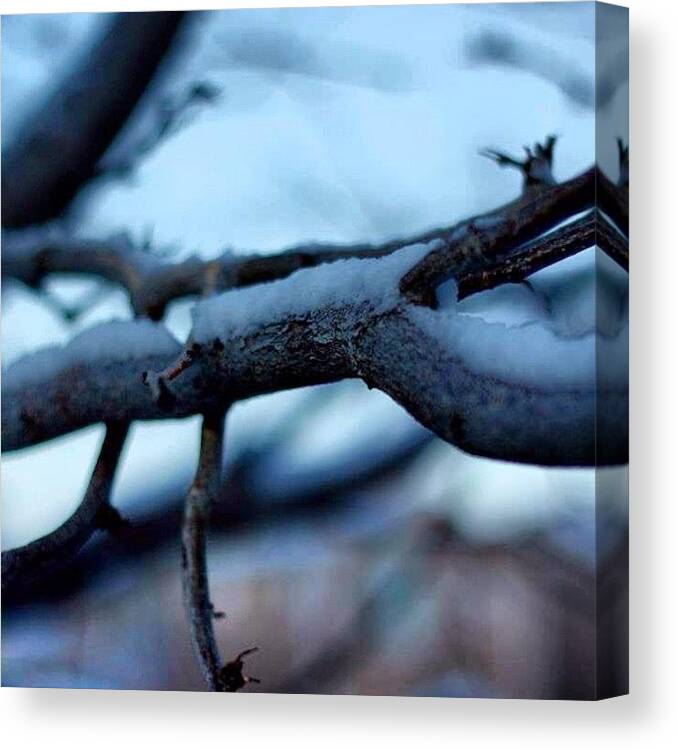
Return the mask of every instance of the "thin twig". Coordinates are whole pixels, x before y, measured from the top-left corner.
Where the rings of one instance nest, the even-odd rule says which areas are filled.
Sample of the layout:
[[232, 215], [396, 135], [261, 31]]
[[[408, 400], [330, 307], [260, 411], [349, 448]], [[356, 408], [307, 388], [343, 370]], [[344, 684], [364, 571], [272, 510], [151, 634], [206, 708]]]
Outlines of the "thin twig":
[[[183, 297], [200, 295], [207, 286], [211, 292], [220, 292], [285, 278], [296, 271], [343, 259], [361, 257], [382, 257], [410, 245], [441, 238], [445, 247], [405, 281], [402, 291], [414, 301], [431, 304], [427, 291], [451, 274], [472, 270], [469, 266], [492, 265], [502, 256], [574, 214], [594, 207], [597, 170], [593, 169], [558, 185], [532, 183], [520, 198], [493, 211], [452, 225], [378, 244], [334, 245], [306, 244], [269, 255], [235, 255], [228, 253], [210, 261], [193, 257], [179, 263], [169, 262], [118, 237], [107, 240], [78, 240], [46, 234], [5, 233], [3, 237], [3, 276], [37, 287], [51, 273], [89, 273], [122, 285], [128, 293], [135, 314], [161, 320], [170, 301]], [[622, 210], [623, 199], [616, 197], [617, 188], [609, 184], [604, 192], [615, 218]]]
[[519, 252], [486, 269], [463, 276], [458, 282], [458, 300], [462, 299], [480, 291], [485, 291], [505, 283], [519, 283], [528, 276], [561, 260], [593, 246], [596, 240], [596, 220], [594, 214], [589, 214], [521, 247]]
[[54, 572], [67, 563], [73, 558], [97, 529], [116, 531], [125, 523], [115, 508], [110, 505], [110, 494], [129, 426], [127, 422], [108, 423], [102, 446], [83, 500], [74, 513], [56, 530], [25, 545], [2, 553], [2, 590], [11, 588], [18, 582], [25, 583], [38, 580]]
[[220, 491], [222, 464], [225, 411], [217, 410], [205, 414], [203, 420], [199, 461], [195, 477], [187, 496], [182, 531], [182, 580], [185, 606], [189, 622], [193, 644], [205, 682], [210, 690], [220, 692], [235, 692], [250, 682], [259, 682], [255, 679], [242, 674], [243, 657], [256, 649], [247, 649], [226, 665], [222, 665], [214, 633], [213, 623], [215, 612], [209, 593], [206, 553], [207, 534], [212, 503]]

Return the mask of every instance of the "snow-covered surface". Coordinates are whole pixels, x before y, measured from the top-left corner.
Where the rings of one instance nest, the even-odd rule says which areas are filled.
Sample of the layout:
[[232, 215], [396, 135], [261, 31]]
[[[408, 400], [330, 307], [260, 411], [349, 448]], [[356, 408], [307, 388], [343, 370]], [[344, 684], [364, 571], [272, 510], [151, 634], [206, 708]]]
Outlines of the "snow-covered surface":
[[[121, 229], [141, 238], [152, 228], [154, 244], [180, 244], [180, 258], [195, 252], [213, 258], [227, 246], [270, 251], [310, 240], [341, 242], [377, 241], [445, 224], [491, 209], [517, 196], [519, 176], [477, 156], [487, 146], [519, 154], [521, 146], [552, 132], [560, 134], [555, 161], [556, 178], [566, 178], [591, 165], [594, 145], [593, 112], [575, 105], [549, 81], [526, 72], [499, 66], [472, 67], [466, 57], [467, 41], [481, 30], [505, 31], [573, 62], [592, 82], [594, 74], [593, 4], [545, 4], [239, 11], [204, 15], [188, 58], [179, 65], [168, 87], [179, 92], [190, 81], [208, 79], [223, 90], [217, 102], [196, 112], [192, 123], [166, 140], [139, 165], [132, 180], [104, 183], [81, 208], [77, 229], [85, 236], [106, 236]], [[3, 458], [3, 544], [12, 545], [46, 531], [45, 518], [54, 525], [72, 510], [81, 492], [70, 483], [77, 465], [85, 476], [93, 460], [100, 428]], [[447, 483], [446, 502], [466, 503], [459, 516], [472, 514], [491, 537], [514, 519], [516, 526], [545, 521], [539, 511], [545, 496], [562, 506], [570, 495], [567, 477], [593, 477], [590, 471], [556, 472], [464, 457], [463, 471], [440, 462], [439, 485]], [[101, 17], [72, 14], [56, 17], [57, 44], [44, 42], [49, 16], [26, 16], [2, 20], [3, 143], [20, 125], [21, 118], [76, 54]], [[535, 325], [544, 335], [576, 338], [580, 347], [590, 333], [594, 286], [589, 273], [574, 284], [566, 263], [585, 262], [585, 253], [544, 273], [544, 289], [505, 288], [461, 302], [456, 312], [498, 325], [491, 336], [507, 336], [503, 326]], [[39, 346], [62, 344], [93, 323], [129, 316], [123, 293], [107, 295], [73, 326], [66, 325], [50, 306], [29, 291], [10, 289], [3, 300], [2, 333], [4, 367]], [[237, 405], [229, 440], [244, 445], [269, 426], [272, 413], [284, 415], [298, 395], [282, 393]], [[295, 440], [295, 455], [311, 454], [317, 444], [333, 445], [360, 431], [359, 423], [322, 420]], [[163, 424], [168, 445], [186, 447], [171, 454], [178, 472], [189, 473], [195, 454], [192, 436], [178, 425]], [[120, 492], [129, 493], [168, 468], [161, 454], [149, 447], [145, 472], [130, 470]], [[286, 304], [269, 285], [235, 297], [240, 312], [258, 315], [264, 293], [272, 304]], [[183, 341], [190, 326], [187, 301], [171, 305], [168, 326]], [[624, 86], [598, 118], [611, 123], [625, 105], [629, 90]], [[607, 171], [615, 178], [615, 142], [599, 144]], [[572, 491], [584, 506], [591, 503], [591, 482], [583, 478]], [[416, 497], [425, 497], [435, 472], [428, 470], [418, 480]], [[349, 389], [334, 406], [353, 410], [355, 395]], [[613, 314], [606, 335], [613, 336], [623, 318]], [[365, 427], [378, 431], [373, 412], [365, 410]], [[31, 504], [40, 484], [44, 493], [39, 505]], [[135, 452], [149, 444], [140, 438], [133, 441]], [[496, 363], [498, 351], [486, 349], [487, 358]], [[49, 290], [67, 290], [55, 279]], [[464, 476], [464, 486], [456, 486], [452, 477]], [[63, 363], [68, 358], [58, 349], [55, 358]], [[460, 455], [444, 445], [445, 455]]]
[[628, 382], [628, 274], [598, 248], [591, 248], [555, 265], [538, 272], [528, 278], [528, 284], [508, 284], [472, 296], [457, 303], [455, 281], [444, 282], [438, 289], [439, 310], [413, 309], [408, 313], [419, 325], [445, 344], [446, 349], [455, 354], [474, 371], [493, 375], [509, 381], [545, 387], [609, 387], [623, 389]]
[[88, 328], [63, 346], [48, 347], [18, 359], [3, 372], [3, 388], [11, 389], [38, 384], [52, 378], [74, 366], [96, 361], [104, 365], [110, 362], [122, 362], [126, 360], [165, 355], [169, 358], [177, 354], [181, 346], [163, 325], [146, 320], [110, 321]]
[[325, 310], [350, 305], [367, 305], [377, 314], [395, 306], [400, 298], [398, 284], [403, 275], [428, 253], [440, 245], [439, 239], [428, 243], [409, 246], [382, 258], [340, 260], [307, 269], [302, 269], [282, 280], [223, 293], [197, 303], [193, 309], [193, 321], [192, 338], [198, 342], [208, 342], [216, 337], [226, 338], [234, 334], [244, 335], [266, 323], [304, 316], [321, 309]]

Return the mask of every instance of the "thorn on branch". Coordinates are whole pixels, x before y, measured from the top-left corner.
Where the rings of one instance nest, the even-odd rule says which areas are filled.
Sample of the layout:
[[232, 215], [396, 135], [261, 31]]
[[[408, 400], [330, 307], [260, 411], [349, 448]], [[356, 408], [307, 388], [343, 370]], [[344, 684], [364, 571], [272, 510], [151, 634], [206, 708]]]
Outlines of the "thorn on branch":
[[236, 692], [241, 689], [249, 683], [260, 683], [260, 679], [243, 674], [244, 663], [243, 659], [248, 655], [258, 651], [258, 647], [253, 647], [245, 650], [238, 654], [235, 659], [229, 662], [222, 667], [219, 674], [221, 687], [224, 692]]
[[176, 398], [167, 385], [164, 372], [158, 373], [144, 371], [142, 374], [142, 382], [149, 387], [153, 399], [163, 411], [170, 411], [176, 402]]
[[203, 346], [195, 341], [181, 355], [177, 361], [158, 373], [146, 371], [142, 372], [142, 382], [150, 388], [152, 396], [161, 408], [169, 409], [177, 402], [167, 383], [175, 379], [182, 373], [191, 367], [202, 354]]
[[522, 160], [510, 156], [502, 152], [491, 149], [485, 149], [481, 151], [481, 155], [491, 159], [501, 166], [508, 166], [516, 168], [522, 173], [524, 180], [524, 188], [539, 186], [552, 186], [556, 184], [552, 171], [554, 149], [557, 139], [555, 135], [549, 135], [543, 144], [536, 142], [533, 147], [525, 146], [526, 157]]

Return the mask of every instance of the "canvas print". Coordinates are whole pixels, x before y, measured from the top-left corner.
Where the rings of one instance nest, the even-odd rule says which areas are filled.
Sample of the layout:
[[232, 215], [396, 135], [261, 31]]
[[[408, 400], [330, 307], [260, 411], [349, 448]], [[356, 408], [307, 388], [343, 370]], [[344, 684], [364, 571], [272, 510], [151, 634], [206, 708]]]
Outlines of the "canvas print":
[[2, 686], [31, 687], [597, 700], [627, 692], [628, 410], [628, 13], [620, 7], [592, 2], [8, 15], [2, 22]]

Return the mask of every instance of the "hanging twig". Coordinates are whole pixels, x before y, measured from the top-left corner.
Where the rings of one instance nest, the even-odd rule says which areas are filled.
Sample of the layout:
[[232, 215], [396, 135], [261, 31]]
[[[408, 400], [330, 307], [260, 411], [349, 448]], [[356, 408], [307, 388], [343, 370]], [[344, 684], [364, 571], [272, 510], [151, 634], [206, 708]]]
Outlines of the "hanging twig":
[[126, 523], [110, 503], [111, 490], [129, 426], [126, 422], [108, 423], [98, 458], [82, 503], [70, 517], [54, 531], [26, 545], [2, 553], [2, 589], [9, 589], [18, 581], [25, 583], [35, 581], [67, 564], [77, 553], [97, 529], [117, 531]]
[[221, 692], [235, 692], [250, 682], [259, 681], [243, 674], [243, 657], [256, 650], [252, 648], [241, 652], [232, 662], [222, 665], [214, 633], [215, 610], [210, 598], [207, 569], [206, 548], [207, 535], [212, 504], [220, 491], [221, 479], [225, 412], [220, 409], [204, 414], [203, 420], [199, 461], [195, 477], [187, 496], [182, 531], [182, 580], [185, 606], [189, 622], [193, 644], [205, 682], [210, 690]]

